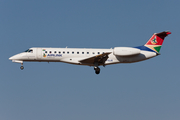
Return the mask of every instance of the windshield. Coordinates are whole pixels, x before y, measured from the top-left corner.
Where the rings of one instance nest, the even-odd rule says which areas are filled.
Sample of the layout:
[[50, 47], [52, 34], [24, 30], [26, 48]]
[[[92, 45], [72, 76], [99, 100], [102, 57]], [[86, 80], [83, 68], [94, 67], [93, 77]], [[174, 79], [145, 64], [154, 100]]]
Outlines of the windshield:
[[24, 52], [28, 52], [33, 53], [33, 50], [31, 49], [29, 49]]
[[23, 52], [28, 52], [29, 49], [25, 51]]

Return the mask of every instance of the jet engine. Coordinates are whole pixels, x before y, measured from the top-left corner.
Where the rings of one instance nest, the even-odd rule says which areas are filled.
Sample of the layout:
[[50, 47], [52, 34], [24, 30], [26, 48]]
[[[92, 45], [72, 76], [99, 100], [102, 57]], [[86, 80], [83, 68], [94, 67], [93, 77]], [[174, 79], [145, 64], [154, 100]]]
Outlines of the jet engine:
[[113, 54], [117, 56], [129, 56], [136, 55], [140, 54], [140, 49], [129, 47], [115, 47], [113, 51]]

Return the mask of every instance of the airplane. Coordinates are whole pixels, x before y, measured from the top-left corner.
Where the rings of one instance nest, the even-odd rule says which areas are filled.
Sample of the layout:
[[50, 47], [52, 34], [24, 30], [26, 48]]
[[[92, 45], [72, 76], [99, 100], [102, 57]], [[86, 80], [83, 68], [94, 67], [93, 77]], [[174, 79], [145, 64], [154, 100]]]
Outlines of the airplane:
[[14, 55], [8, 59], [13, 61], [11, 62], [21, 63], [21, 65], [20, 69], [22, 70], [24, 69], [23, 64], [23, 62], [29, 62], [27, 61], [34, 62], [62, 62], [71, 64], [80, 65], [93, 66], [96, 74], [100, 74], [100, 70], [99, 66], [104, 66], [113, 64], [124, 63], [131, 63], [138, 62], [152, 58], [161, 54], [159, 52], [160, 50], [162, 45], [165, 37], [172, 33], [168, 31], [166, 31], [158, 33], [154, 33], [152, 36], [145, 45], [140, 46], [136, 47], [116, 47], [109, 49], [98, 49], [78, 48], [46, 48], [34, 47], [30, 48], [24, 52]]

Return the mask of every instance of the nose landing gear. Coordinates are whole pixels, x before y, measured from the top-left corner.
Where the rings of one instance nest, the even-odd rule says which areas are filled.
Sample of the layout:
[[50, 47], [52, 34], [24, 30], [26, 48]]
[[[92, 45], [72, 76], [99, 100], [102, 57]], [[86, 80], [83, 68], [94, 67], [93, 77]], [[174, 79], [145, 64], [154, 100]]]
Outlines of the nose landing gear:
[[22, 62], [21, 65], [20, 69], [23, 70], [24, 69], [23, 64]]
[[25, 68], [22, 66], [19, 68], [22, 70]]

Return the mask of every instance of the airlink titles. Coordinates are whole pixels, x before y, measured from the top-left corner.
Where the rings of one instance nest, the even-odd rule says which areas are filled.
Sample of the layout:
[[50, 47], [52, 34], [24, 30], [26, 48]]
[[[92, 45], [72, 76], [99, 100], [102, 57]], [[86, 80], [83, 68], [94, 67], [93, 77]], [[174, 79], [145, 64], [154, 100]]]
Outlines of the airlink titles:
[[47, 57], [62, 57], [62, 54], [48, 54]]

